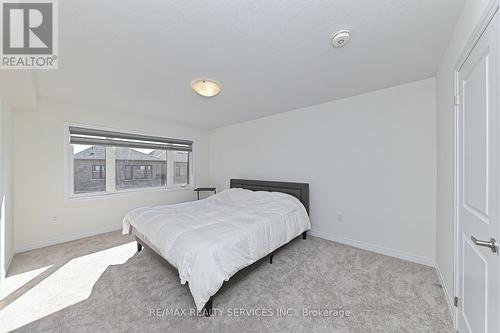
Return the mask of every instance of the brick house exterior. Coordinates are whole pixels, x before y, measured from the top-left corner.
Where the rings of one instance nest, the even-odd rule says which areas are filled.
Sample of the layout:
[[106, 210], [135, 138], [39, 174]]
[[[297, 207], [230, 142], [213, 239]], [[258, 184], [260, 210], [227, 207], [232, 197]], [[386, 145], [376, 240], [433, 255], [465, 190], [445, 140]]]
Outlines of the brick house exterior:
[[[132, 188], [154, 187], [165, 186], [167, 179], [167, 167], [165, 151], [153, 151], [147, 154], [131, 148], [116, 147], [115, 167], [116, 171], [116, 189], [120, 190]], [[106, 191], [106, 166], [105, 147], [101, 146], [93, 146], [74, 155], [74, 193], [81, 193]], [[188, 179], [187, 160], [187, 154], [177, 152], [174, 156], [174, 183], [187, 183]]]

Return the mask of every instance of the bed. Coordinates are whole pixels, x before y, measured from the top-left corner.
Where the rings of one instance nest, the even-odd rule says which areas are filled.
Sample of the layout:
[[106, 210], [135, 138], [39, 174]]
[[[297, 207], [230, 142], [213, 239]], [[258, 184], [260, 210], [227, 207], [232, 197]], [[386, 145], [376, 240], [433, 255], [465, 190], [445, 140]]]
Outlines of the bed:
[[204, 310], [206, 315], [210, 315], [212, 311], [213, 297], [225, 282], [239, 271], [269, 255], [271, 264], [274, 251], [301, 235], [306, 240], [306, 233], [311, 227], [308, 215], [309, 209], [309, 185], [304, 183], [295, 183], [232, 179], [230, 183], [230, 188], [206, 199], [179, 204], [135, 209], [128, 213], [123, 220], [123, 233], [134, 235], [138, 243], [138, 252], [145, 246], [150, 248], [178, 270], [182, 285], [187, 282], [197, 309]]

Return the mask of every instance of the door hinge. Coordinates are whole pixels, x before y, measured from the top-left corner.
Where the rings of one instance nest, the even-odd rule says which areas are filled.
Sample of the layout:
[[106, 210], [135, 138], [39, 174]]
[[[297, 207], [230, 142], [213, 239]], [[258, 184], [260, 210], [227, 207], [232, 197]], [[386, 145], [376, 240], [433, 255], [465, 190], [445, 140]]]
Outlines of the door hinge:
[[456, 106], [460, 105], [460, 95], [455, 95], [455, 104]]
[[458, 307], [459, 298], [456, 296], [454, 298], [454, 306], [457, 307]]

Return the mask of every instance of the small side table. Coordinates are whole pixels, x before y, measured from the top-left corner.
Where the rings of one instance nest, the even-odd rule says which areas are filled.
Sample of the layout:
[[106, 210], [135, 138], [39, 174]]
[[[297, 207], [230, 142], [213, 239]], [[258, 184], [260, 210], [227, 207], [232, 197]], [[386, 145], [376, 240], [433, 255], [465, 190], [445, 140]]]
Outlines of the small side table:
[[213, 192], [215, 195], [217, 192], [215, 187], [202, 187], [194, 189], [195, 192], [197, 192], [197, 197], [199, 201], [200, 198], [200, 192]]

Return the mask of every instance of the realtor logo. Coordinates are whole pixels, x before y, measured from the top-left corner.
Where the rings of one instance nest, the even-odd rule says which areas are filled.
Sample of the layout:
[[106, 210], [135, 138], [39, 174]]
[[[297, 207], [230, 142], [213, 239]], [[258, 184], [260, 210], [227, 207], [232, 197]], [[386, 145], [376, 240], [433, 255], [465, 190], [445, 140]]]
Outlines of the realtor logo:
[[2, 42], [1, 43], [1, 59], [0, 68], [5, 69], [58, 69], [58, 21], [57, 0], [0, 0], [1, 8], [1, 12], [0, 16], [2, 20], [1, 29]]

